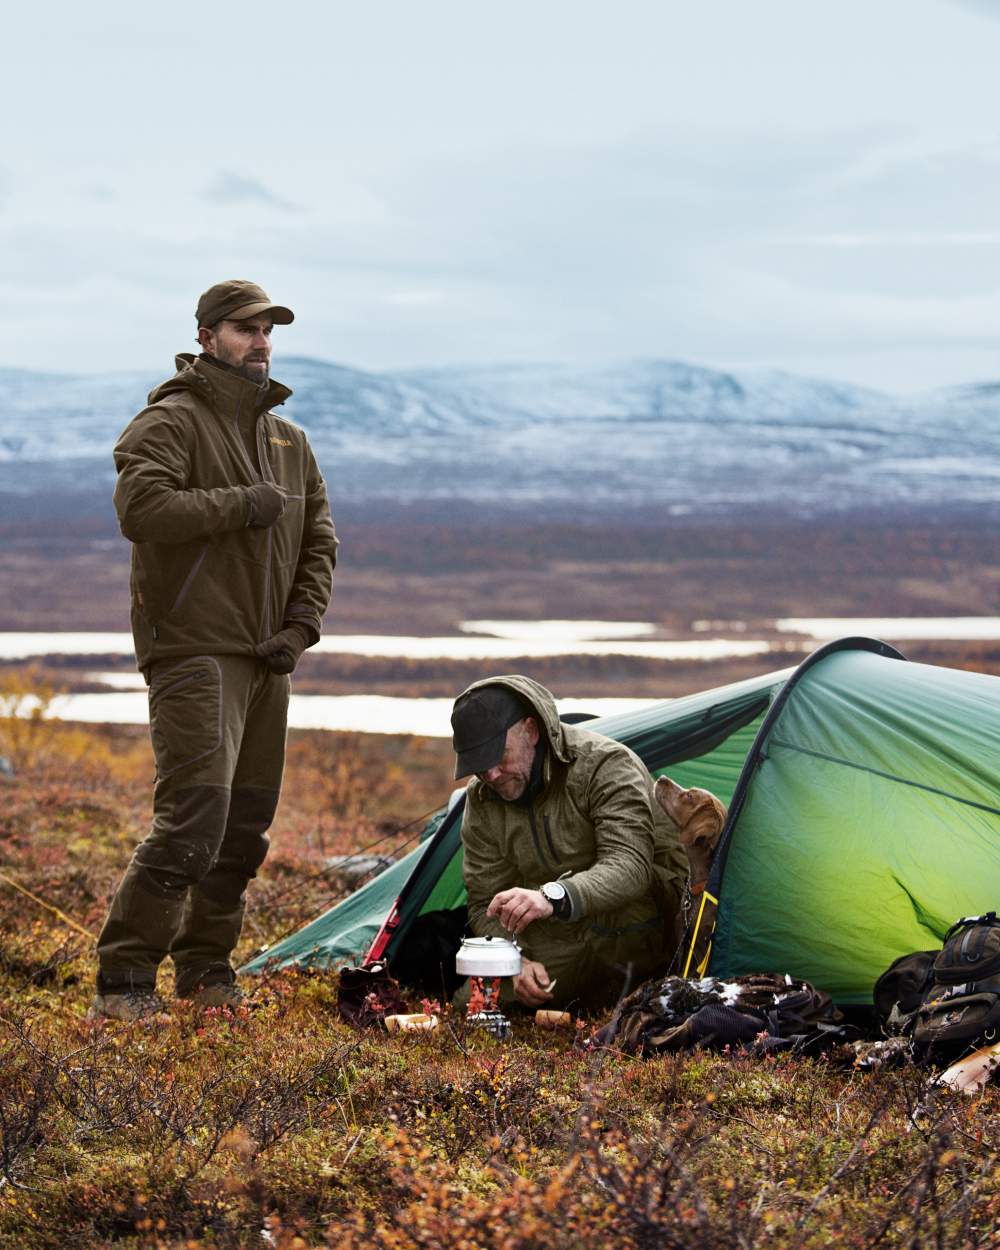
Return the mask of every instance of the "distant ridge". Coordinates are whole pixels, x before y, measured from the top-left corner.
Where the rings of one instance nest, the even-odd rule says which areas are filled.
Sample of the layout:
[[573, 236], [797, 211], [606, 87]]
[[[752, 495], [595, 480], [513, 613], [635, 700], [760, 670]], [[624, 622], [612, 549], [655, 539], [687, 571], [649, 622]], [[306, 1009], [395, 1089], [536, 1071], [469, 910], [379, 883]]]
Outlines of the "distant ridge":
[[[283, 357], [274, 372], [296, 392], [281, 413], [306, 427], [335, 494], [400, 502], [456, 499], [502, 507], [536, 506], [547, 510], [653, 508], [667, 515], [736, 514], [761, 507], [811, 516], [860, 510], [994, 508], [1000, 484], [1000, 382], [963, 386], [906, 399], [851, 385], [768, 371], [725, 372], [669, 360], [642, 360], [586, 367], [534, 364], [467, 366], [375, 373], [304, 357]], [[106, 491], [113, 440], [160, 378], [139, 372], [71, 376], [0, 368], [0, 510], [8, 513], [20, 497], [73, 481]]]

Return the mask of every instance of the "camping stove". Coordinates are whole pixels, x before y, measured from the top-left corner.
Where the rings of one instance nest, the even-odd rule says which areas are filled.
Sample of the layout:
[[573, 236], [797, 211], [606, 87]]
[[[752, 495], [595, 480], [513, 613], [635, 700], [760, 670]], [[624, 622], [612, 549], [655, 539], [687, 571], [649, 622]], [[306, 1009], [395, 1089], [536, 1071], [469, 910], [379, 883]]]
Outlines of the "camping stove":
[[465, 938], [456, 956], [456, 973], [470, 977], [472, 990], [466, 1020], [470, 1026], [484, 1029], [501, 1040], [508, 1038], [511, 1032], [511, 1022], [498, 1007], [501, 978], [520, 974], [522, 964], [521, 950], [516, 943], [502, 938], [488, 937]]

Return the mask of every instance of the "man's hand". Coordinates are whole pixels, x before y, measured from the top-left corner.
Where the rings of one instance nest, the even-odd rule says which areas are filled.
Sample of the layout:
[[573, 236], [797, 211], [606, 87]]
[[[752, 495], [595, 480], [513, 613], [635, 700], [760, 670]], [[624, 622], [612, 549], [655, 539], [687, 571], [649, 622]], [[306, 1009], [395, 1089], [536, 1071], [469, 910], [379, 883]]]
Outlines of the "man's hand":
[[285, 512], [287, 500], [285, 492], [279, 487], [268, 481], [263, 481], [247, 488], [247, 527], [268, 528]]
[[496, 916], [505, 930], [517, 935], [533, 920], [553, 916], [553, 906], [539, 890], [533, 890], [520, 887], [514, 887], [495, 895], [487, 910], [487, 916]]
[[551, 983], [545, 967], [539, 962], [525, 959], [522, 963], [522, 972], [512, 980], [515, 998], [524, 1005], [531, 1007], [539, 1007], [553, 997], [548, 987]]
[[310, 640], [305, 629], [296, 625], [290, 625], [265, 641], [257, 644], [254, 649], [257, 656], [263, 659], [268, 668], [276, 674], [285, 675], [293, 672], [302, 653], [309, 644]]

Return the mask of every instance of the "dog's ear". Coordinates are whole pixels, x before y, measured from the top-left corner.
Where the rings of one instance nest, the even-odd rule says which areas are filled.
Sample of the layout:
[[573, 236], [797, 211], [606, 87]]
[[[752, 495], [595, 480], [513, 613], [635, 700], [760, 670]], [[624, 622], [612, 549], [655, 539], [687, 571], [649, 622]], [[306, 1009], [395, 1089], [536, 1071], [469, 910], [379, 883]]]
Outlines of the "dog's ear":
[[686, 847], [698, 847], [708, 850], [713, 850], [718, 840], [725, 822], [725, 808], [714, 796], [707, 794], [705, 798], [700, 802], [690, 818], [679, 831], [680, 841]]

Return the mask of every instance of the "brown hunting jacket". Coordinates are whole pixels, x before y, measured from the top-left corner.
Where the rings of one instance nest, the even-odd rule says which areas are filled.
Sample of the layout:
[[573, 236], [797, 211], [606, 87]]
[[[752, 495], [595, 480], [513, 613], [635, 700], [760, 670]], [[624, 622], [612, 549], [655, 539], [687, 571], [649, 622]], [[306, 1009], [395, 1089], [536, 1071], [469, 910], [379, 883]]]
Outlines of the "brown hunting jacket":
[[504, 801], [477, 778], [468, 786], [462, 833], [470, 925], [476, 935], [505, 936], [497, 920], [485, 914], [495, 893], [516, 886], [535, 888], [560, 878], [573, 904], [570, 920], [551, 918], [532, 922], [517, 939], [526, 955], [550, 967], [566, 962], [567, 948], [589, 947], [605, 965], [633, 963], [638, 975], [646, 975], [673, 954], [675, 922], [687, 876], [687, 861], [673, 828], [653, 798], [653, 779], [639, 758], [626, 746], [581, 726], [561, 724], [553, 696], [539, 684], [523, 676], [507, 676], [474, 683], [506, 685], [530, 704], [548, 743], [543, 788], [529, 808]]
[[[329, 599], [337, 545], [324, 482], [303, 430], [267, 410], [289, 398], [291, 390], [271, 380], [265, 388], [200, 358], [178, 355], [176, 375], [150, 392], [149, 405], [130, 422], [114, 448], [118, 477], [113, 499], [123, 534], [132, 541], [132, 624], [138, 668], [164, 657], [209, 654], [253, 654], [254, 646], [293, 622], [303, 625], [315, 643]], [[248, 528], [249, 487], [265, 479], [285, 490], [288, 504], [282, 516], [268, 528]], [[239, 429], [242, 422], [248, 438], [256, 438], [255, 464]]]

